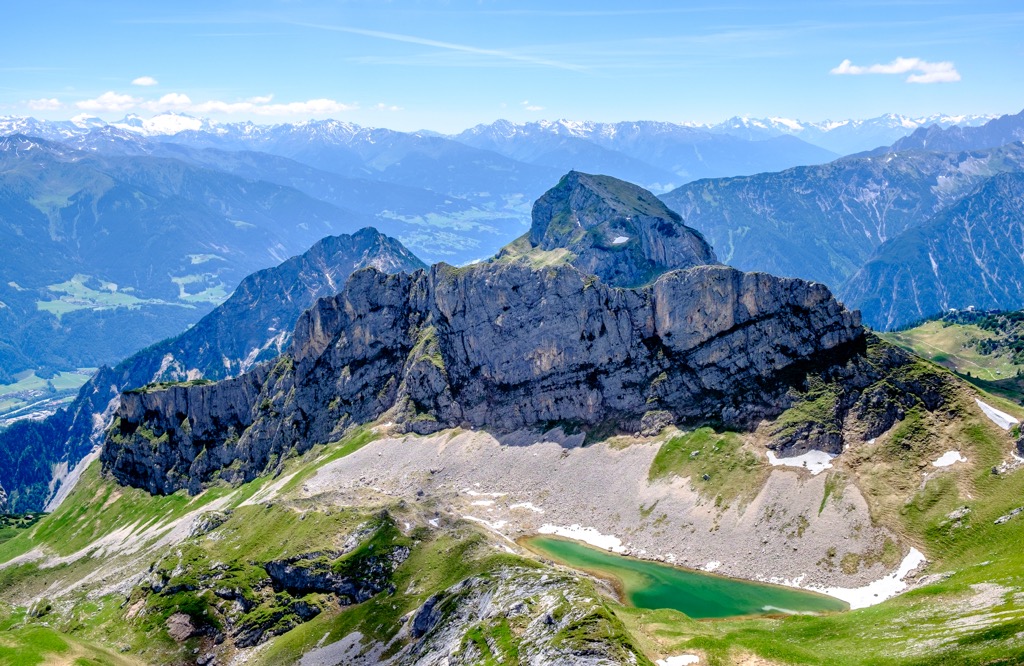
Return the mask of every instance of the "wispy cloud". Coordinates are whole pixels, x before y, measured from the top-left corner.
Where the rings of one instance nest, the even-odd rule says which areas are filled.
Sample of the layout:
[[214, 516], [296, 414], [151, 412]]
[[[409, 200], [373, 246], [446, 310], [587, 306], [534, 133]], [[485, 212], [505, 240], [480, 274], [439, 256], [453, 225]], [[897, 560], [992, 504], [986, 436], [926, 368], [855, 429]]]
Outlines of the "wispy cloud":
[[961, 76], [951, 61], [930, 62], [917, 58], [907, 58], [899, 57], [889, 63], [864, 66], [853, 65], [849, 59], [845, 59], [829, 72], [834, 75], [857, 75], [874, 74], [897, 75], [907, 74], [906, 83], [941, 83], [956, 82], [961, 80]]
[[56, 110], [62, 108], [62, 103], [56, 98], [43, 98], [41, 99], [28, 100], [27, 105], [31, 110], [41, 111]]
[[158, 85], [158, 81], [154, 78], [150, 76], [142, 76], [137, 78], [132, 81], [132, 85], [141, 86], [145, 87]]
[[520, 103], [524, 110], [534, 112], [543, 111], [545, 107], [534, 104], [532, 104], [527, 100], [525, 100]]
[[272, 103], [273, 95], [255, 97], [233, 102], [214, 100], [195, 102], [185, 93], [169, 93], [155, 99], [146, 99], [109, 91], [96, 98], [75, 102], [77, 108], [91, 112], [124, 112], [134, 110], [141, 110], [155, 113], [176, 112], [200, 114], [247, 114], [267, 116], [322, 116], [356, 110], [358, 105], [323, 98], [283, 103]]
[[295, 22], [295, 26], [353, 34], [385, 40], [427, 46], [439, 49], [477, 55], [493, 57], [514, 62], [574, 71], [584, 71], [585, 67], [577, 64], [503, 50], [481, 48], [469, 45], [440, 41], [409, 35], [341, 26], [321, 25]]
[[396, 105], [390, 105], [383, 103], [377, 103], [373, 108], [378, 111], [385, 111], [394, 112], [401, 111], [403, 108]]

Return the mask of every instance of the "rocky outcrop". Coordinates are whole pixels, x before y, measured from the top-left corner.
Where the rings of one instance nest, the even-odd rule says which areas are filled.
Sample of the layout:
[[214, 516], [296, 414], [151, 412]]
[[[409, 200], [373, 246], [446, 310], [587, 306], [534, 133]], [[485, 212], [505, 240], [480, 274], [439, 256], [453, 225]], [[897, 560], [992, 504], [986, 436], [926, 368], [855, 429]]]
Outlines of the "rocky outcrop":
[[297, 323], [292, 351], [275, 365], [217, 385], [172, 388], [126, 395], [102, 456], [104, 466], [123, 482], [161, 493], [190, 488], [217, 477], [237, 481], [254, 478], [290, 451], [337, 439], [346, 428], [385, 416], [412, 431], [424, 433], [459, 425], [507, 430], [565, 422], [584, 426], [609, 425], [634, 433], [648, 412], [667, 412], [679, 423], [712, 422], [743, 429], [785, 409], [787, 386], [807, 364], [829, 364], [852, 353], [864, 335], [856, 315], [842, 308], [823, 285], [759, 274], [746, 274], [724, 266], [702, 266], [665, 274], [653, 284], [639, 289], [616, 289], [568, 265], [535, 270], [520, 262], [497, 263], [457, 269], [443, 264], [413, 274], [385, 275], [373, 269], [356, 272], [340, 295], [318, 301]]
[[337, 559], [321, 553], [316, 553], [268, 562], [264, 566], [276, 589], [282, 589], [295, 596], [316, 592], [335, 594], [343, 605], [362, 603], [384, 590], [393, 589], [390, 580], [395, 569], [409, 557], [409, 547], [397, 546], [377, 553], [367, 553], [351, 559]]
[[717, 263], [714, 252], [698, 232], [684, 225], [680, 217], [651, 193], [635, 185], [607, 176], [590, 175], [572, 171], [536, 202], [533, 208], [531, 230], [526, 239], [512, 245], [505, 253], [567, 250], [566, 261], [585, 273], [599, 276], [605, 283], [616, 286], [637, 286], [645, 284], [667, 270]]
[[[410, 640], [389, 660], [380, 659], [372, 641], [365, 642], [357, 654], [347, 655], [353, 665], [376, 663], [424, 665], [442, 663], [457, 664], [504, 663], [557, 664], [580, 666], [649, 663], [623, 629], [621, 622], [604, 604], [593, 588], [565, 574], [519, 567], [503, 567], [483, 575], [472, 576], [429, 598], [406, 619], [397, 637]], [[510, 628], [508, 638], [495, 640], [487, 634], [495, 624]], [[471, 632], [482, 632], [487, 640], [472, 640]]]
[[[250, 424], [270, 367], [263, 365], [242, 376], [215, 383], [194, 383], [132, 390], [123, 394], [101, 458], [105, 467], [115, 469], [119, 479], [132, 479], [132, 484], [154, 493], [167, 493], [184, 487], [198, 493], [201, 479], [191, 471], [200, 469], [209, 470], [202, 480], [211, 480], [214, 471], [228, 481], [241, 480], [232, 464], [250, 456], [244, 444], [239, 446], [239, 438]], [[266, 464], [268, 452], [261, 452], [262, 464]]]
[[6, 513], [8, 510], [8, 500], [7, 495], [2, 486], [0, 486], [0, 513]]
[[816, 450], [838, 455], [849, 445], [872, 440], [886, 432], [916, 408], [930, 413], [949, 407], [955, 403], [950, 394], [952, 386], [943, 375], [934, 371], [914, 356], [882, 341], [873, 334], [866, 336], [865, 352], [853, 356], [844, 364], [836, 364], [811, 377], [808, 388], [800, 393], [792, 409], [783, 414], [772, 426], [768, 447], [787, 457]]

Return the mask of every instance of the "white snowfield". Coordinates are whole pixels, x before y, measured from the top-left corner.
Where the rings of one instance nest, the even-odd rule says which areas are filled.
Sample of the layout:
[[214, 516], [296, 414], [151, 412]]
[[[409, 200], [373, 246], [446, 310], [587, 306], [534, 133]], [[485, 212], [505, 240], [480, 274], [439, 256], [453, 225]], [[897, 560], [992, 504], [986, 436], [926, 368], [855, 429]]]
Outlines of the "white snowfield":
[[626, 551], [620, 539], [611, 535], [605, 535], [590, 527], [583, 527], [578, 524], [574, 524], [568, 527], [545, 524], [538, 529], [539, 534], [551, 534], [570, 539], [581, 541], [597, 547], [617, 553], [622, 553]]
[[976, 398], [976, 402], [986, 416], [1004, 430], [1008, 430], [1020, 421], [1011, 415], [996, 409], [981, 400]]
[[774, 452], [769, 450], [767, 453], [769, 463], [773, 466], [786, 466], [807, 469], [812, 475], [816, 475], [832, 467], [831, 461], [835, 456], [825, 452], [813, 450], [798, 456], [781, 458], [777, 457]]
[[875, 605], [895, 596], [906, 589], [909, 585], [903, 580], [907, 575], [926, 561], [925, 556], [915, 548], [911, 548], [898, 569], [880, 579], [859, 588], [825, 587], [808, 586], [807, 589], [832, 596], [850, 604], [851, 609], [859, 609]]
[[613, 245], [622, 244], [627, 242], [631, 239], [630, 238], [626, 236], [617, 236], [612, 242]]
[[931, 464], [935, 467], [947, 467], [959, 462], [967, 462], [967, 458], [961, 455], [961, 453], [957, 451], [948, 451], [941, 456]]
[[660, 659], [655, 662], [657, 666], [688, 666], [692, 664], [698, 664], [700, 661], [700, 657], [696, 655], [684, 654]]

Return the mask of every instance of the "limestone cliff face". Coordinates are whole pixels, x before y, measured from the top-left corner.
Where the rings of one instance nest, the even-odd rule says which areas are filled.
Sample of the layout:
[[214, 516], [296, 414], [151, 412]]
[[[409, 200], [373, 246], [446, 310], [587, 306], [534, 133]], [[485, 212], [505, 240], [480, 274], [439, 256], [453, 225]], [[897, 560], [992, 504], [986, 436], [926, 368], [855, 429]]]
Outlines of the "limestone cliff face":
[[101, 459], [120, 481], [163, 493], [199, 485], [218, 476], [232, 480], [252, 479], [289, 452], [336, 439], [349, 426], [384, 417], [421, 434], [459, 425], [509, 430], [561, 422], [585, 426], [610, 425], [633, 432], [648, 413], [665, 413], [678, 422], [714, 422], [746, 428], [786, 407], [787, 379], [809, 364], [826, 364], [851, 354], [863, 336], [857, 315], [844, 309], [823, 285], [709, 265], [666, 273], [645, 288], [615, 288], [569, 265], [534, 269], [524, 262], [497, 262], [458, 269], [442, 264], [411, 274], [386, 275], [372, 268], [354, 273], [340, 295], [319, 300], [297, 323], [291, 353], [269, 366], [219, 384], [126, 395]]
[[[244, 445], [239, 446], [239, 438], [253, 421], [260, 393], [270, 368], [265, 364], [241, 376], [214, 383], [191, 383], [156, 389], [139, 389], [123, 393], [101, 455], [104, 467], [113, 468], [118, 479], [129, 485], [144, 488], [154, 493], [164, 493], [183, 488], [198, 493], [202, 480], [210, 480], [214, 473], [230, 482], [242, 478], [230, 466], [250, 455]], [[266, 465], [268, 452], [259, 452], [259, 456]], [[207, 470], [203, 478], [192, 473], [199, 470]]]

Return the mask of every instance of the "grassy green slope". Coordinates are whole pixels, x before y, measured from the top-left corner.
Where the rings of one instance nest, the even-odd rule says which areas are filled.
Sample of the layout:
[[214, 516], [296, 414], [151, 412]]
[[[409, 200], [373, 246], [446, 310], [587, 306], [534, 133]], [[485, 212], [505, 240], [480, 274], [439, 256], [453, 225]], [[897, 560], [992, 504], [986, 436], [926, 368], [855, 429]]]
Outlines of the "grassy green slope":
[[959, 323], [943, 320], [928, 321], [906, 330], [880, 334], [886, 340], [918, 355], [944, 366], [985, 391], [1019, 402], [1024, 401], [1024, 377], [1018, 376], [1024, 369], [1024, 359], [1017, 347], [1022, 327], [1021, 322], [997, 321], [988, 322], [980, 317], [977, 323]]
[[[445, 519], [439, 526], [427, 524], [435, 508], [390, 500], [349, 508], [320, 504], [291, 495], [316, 469], [373, 441], [374, 433], [365, 430], [288, 462], [281, 477], [260, 479], [236, 488], [214, 487], [193, 498], [182, 493], [158, 498], [103, 478], [96, 463], [86, 471], [77, 487], [58, 510], [0, 544], [0, 594], [0, 664], [73, 663], [191, 663], [197, 654], [221, 650], [220, 661], [232, 657], [238, 628], [266, 628], [270, 641], [248, 659], [251, 664], [295, 663], [304, 652], [357, 631], [371, 639], [389, 642], [404, 618], [430, 597], [471, 576], [485, 576], [507, 567], [543, 568], [540, 564], [496, 547], [493, 537], [472, 524]], [[409, 548], [409, 555], [387, 579], [385, 590], [362, 603], [342, 606], [331, 595], [290, 593], [270, 586], [265, 563], [308, 554], [314, 564], [324, 563], [335, 571], [356, 570], [368, 558], [396, 547]], [[571, 645], [598, 639], [627, 646], [631, 643], [616, 615], [588, 581], [571, 577], [593, 605], [582, 624], [558, 639]], [[518, 652], [518, 637], [499, 627], [477, 626], [465, 640], [486, 657], [488, 638], [500, 637], [507, 650], [491, 654], [495, 664]], [[197, 635], [176, 642], [168, 632], [169, 617], [184, 613], [198, 630]], [[319, 612], [310, 620], [298, 616], [311, 605]], [[388, 655], [404, 647], [409, 638], [390, 644]], [[358, 546], [339, 557], [331, 554], [351, 548], [354, 537]], [[203, 510], [204, 519], [196, 524], [191, 519]], [[218, 644], [218, 634], [227, 634], [228, 642]], [[142, 579], [119, 583], [140, 572]], [[178, 529], [179, 539], [166, 538]]]

